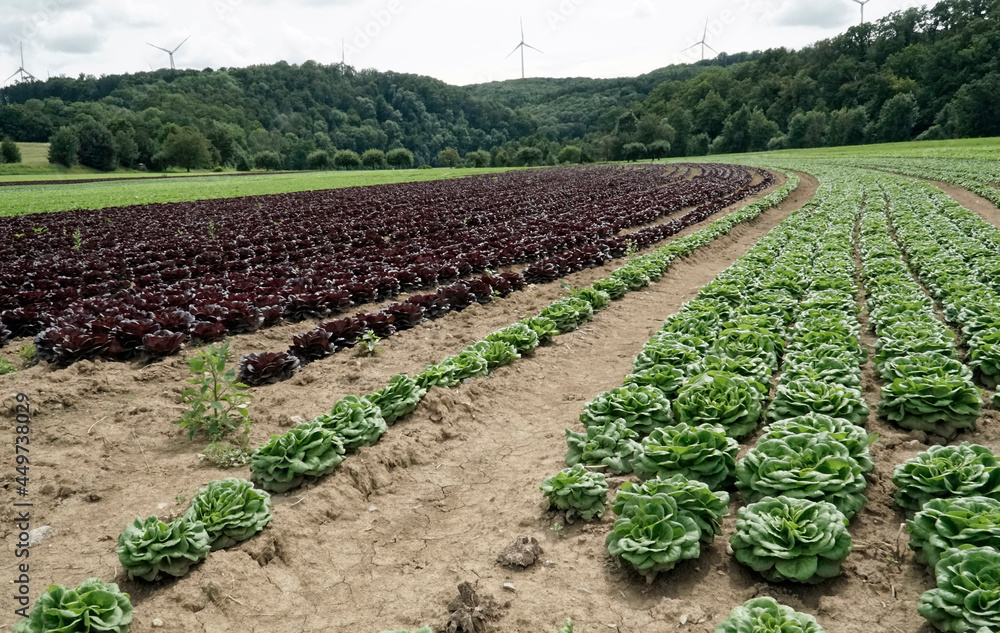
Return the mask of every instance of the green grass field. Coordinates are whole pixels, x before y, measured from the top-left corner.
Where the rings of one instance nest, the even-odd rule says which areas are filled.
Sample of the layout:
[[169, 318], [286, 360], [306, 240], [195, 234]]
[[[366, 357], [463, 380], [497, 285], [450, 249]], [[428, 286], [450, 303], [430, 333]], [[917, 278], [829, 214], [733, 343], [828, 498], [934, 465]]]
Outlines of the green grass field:
[[[787, 159], [792, 158], [813, 159], [850, 158], [912, 158], [921, 159], [930, 158], [1000, 160], [1000, 138], [982, 138], [939, 141], [915, 141], [899, 143], [807, 149], [797, 149], [749, 154], [727, 155], [713, 155], [709, 157], [713, 162], [723, 161], [729, 156], [749, 156]], [[697, 160], [695, 159], [677, 159], [681, 160]]]
[[328, 189], [357, 186], [435, 180], [508, 171], [509, 167], [490, 169], [453, 169], [305, 172], [282, 174], [231, 177], [223, 175], [194, 178], [171, 178], [144, 180], [100, 182], [63, 185], [31, 185], [0, 187], [0, 216], [5, 216], [76, 209], [94, 209], [117, 206], [248, 196]]

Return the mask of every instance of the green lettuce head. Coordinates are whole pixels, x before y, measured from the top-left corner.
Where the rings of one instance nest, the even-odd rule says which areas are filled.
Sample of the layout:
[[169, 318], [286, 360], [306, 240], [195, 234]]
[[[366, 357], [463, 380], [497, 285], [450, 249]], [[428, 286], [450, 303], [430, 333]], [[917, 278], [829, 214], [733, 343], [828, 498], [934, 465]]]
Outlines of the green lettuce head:
[[774, 399], [768, 411], [768, 417], [773, 420], [780, 420], [802, 416], [811, 413], [819, 413], [832, 417], [841, 418], [857, 425], [865, 424], [869, 411], [860, 390], [845, 387], [835, 384], [805, 379], [793, 381], [779, 385]]
[[583, 323], [591, 319], [594, 313], [592, 306], [586, 301], [571, 297], [556, 301], [541, 311], [540, 316], [551, 320], [555, 325], [558, 334], [565, 333], [575, 330]]
[[266, 490], [276, 493], [281, 493], [301, 485], [307, 477], [314, 478], [329, 474], [344, 460], [345, 451], [342, 437], [313, 421], [291, 429], [283, 435], [275, 435], [253, 452], [250, 465], [254, 481]]
[[178, 577], [186, 575], [191, 566], [205, 559], [211, 549], [209, 536], [201, 522], [181, 517], [168, 524], [161, 521], [154, 515], [144, 521], [139, 518], [120, 535], [117, 550], [120, 561], [130, 577], [153, 581], [163, 575]]
[[632, 460], [639, 449], [639, 436], [627, 426], [624, 420], [608, 421], [604, 426], [590, 426], [585, 433], [577, 433], [567, 428], [566, 433], [568, 448], [566, 464], [571, 467], [580, 464], [593, 468], [605, 468], [607, 472], [618, 473], [632, 473]]
[[626, 265], [612, 273], [611, 278], [622, 282], [630, 290], [639, 290], [649, 285], [651, 281], [646, 272], [634, 266], [630, 266]]
[[668, 495], [638, 496], [626, 504], [605, 540], [610, 554], [628, 563], [651, 582], [659, 572], [671, 570], [680, 560], [697, 558], [701, 552], [701, 531], [693, 518], [688, 514], [680, 511], [675, 500]]
[[630, 385], [611, 390], [597, 395], [594, 400], [586, 404], [580, 419], [585, 426], [604, 426], [607, 422], [622, 419], [630, 429], [641, 435], [647, 435], [653, 430], [672, 422], [670, 403], [660, 391], [654, 388]]
[[703, 482], [713, 490], [725, 487], [732, 479], [735, 468], [735, 460], [740, 445], [727, 435], [723, 427], [716, 425], [704, 425], [692, 427], [682, 422], [673, 426], [654, 430], [649, 436], [642, 441], [641, 448], [633, 463], [635, 474], [644, 480], [656, 478], [665, 479], [677, 474]]
[[615, 278], [607, 278], [596, 281], [591, 285], [596, 290], [606, 292], [612, 300], [617, 300], [622, 298], [628, 292], [629, 288], [623, 281]]
[[991, 633], [1000, 630], [1000, 550], [993, 547], [958, 548], [945, 551], [935, 568], [937, 587], [924, 593], [918, 606], [918, 612], [940, 631], [964, 633]]
[[520, 355], [515, 347], [509, 343], [497, 341], [492, 342], [486, 341], [481, 341], [469, 347], [464, 350], [477, 353], [486, 360], [489, 372], [501, 366], [507, 365], [520, 358]]
[[728, 435], [735, 438], [741, 437], [755, 429], [762, 413], [763, 386], [736, 375], [719, 372], [708, 372], [691, 378], [680, 391], [674, 403], [674, 412], [676, 420], [692, 426], [703, 424], [718, 424], [724, 427]]
[[212, 551], [228, 547], [250, 538], [265, 527], [273, 518], [270, 511], [271, 496], [266, 492], [254, 488], [250, 482], [235, 477], [211, 482], [193, 498], [191, 506], [183, 516], [190, 521], [202, 521], [209, 536]]
[[346, 396], [335, 405], [329, 414], [320, 416], [312, 420], [328, 430], [342, 437], [345, 451], [350, 452], [362, 447], [374, 445], [387, 429], [387, 425], [381, 414], [380, 408], [371, 402], [367, 398], [355, 396]]
[[735, 357], [746, 356], [762, 360], [772, 371], [776, 371], [783, 352], [783, 340], [781, 336], [773, 332], [756, 328], [732, 329], [723, 330], [713, 343], [713, 354], [722, 356]]
[[587, 470], [582, 464], [562, 470], [554, 476], [544, 481], [540, 488], [549, 501], [549, 507], [564, 511], [568, 522], [578, 516], [587, 521], [602, 517], [605, 512], [608, 488], [604, 475]]
[[868, 473], [875, 467], [868, 447], [878, 439], [878, 435], [870, 435], [861, 427], [851, 423], [846, 420], [816, 413], [810, 413], [805, 415], [776, 422], [769, 425], [761, 439], [777, 439], [792, 435], [826, 432], [835, 440], [845, 445], [848, 449], [850, 454], [861, 467], [863, 472]]
[[1000, 466], [992, 452], [986, 447], [963, 442], [959, 445], [943, 446], [933, 446], [927, 451], [919, 454], [894, 469], [893, 482], [898, 488], [895, 496], [897, 504], [910, 511], [919, 511], [930, 499], [976, 496], [982, 496], [1000, 500]]
[[768, 497], [785, 496], [833, 503], [849, 520], [867, 501], [863, 494], [867, 484], [860, 465], [851, 457], [849, 449], [826, 433], [808, 433], [773, 439], [762, 439], [736, 466], [737, 486], [745, 503], [753, 503]]
[[922, 510], [906, 523], [910, 534], [910, 548], [915, 551], [918, 559], [934, 568], [945, 550], [962, 547], [995, 546], [1000, 543], [1000, 500], [979, 496], [933, 499], [925, 503]]
[[486, 336], [485, 340], [489, 342], [501, 342], [510, 344], [522, 356], [529, 355], [538, 347], [540, 342], [538, 333], [526, 324], [519, 322], [492, 333]]
[[950, 438], [955, 436], [959, 430], [974, 428], [982, 410], [982, 391], [972, 382], [971, 371], [961, 363], [938, 353], [929, 352], [892, 359], [886, 362], [883, 371], [882, 400], [879, 404], [879, 413], [904, 428], [921, 430]]
[[704, 483], [678, 474], [665, 479], [654, 478], [640, 484], [625, 481], [614, 499], [612, 508], [616, 515], [623, 515], [625, 506], [637, 497], [663, 495], [671, 497], [676, 502], [679, 512], [690, 514], [699, 528], [702, 542], [711, 543], [716, 535], [721, 535], [722, 518], [728, 514], [729, 493], [722, 491], [714, 492]]
[[428, 391], [418, 385], [416, 381], [405, 375], [396, 375], [391, 378], [387, 386], [365, 398], [378, 409], [386, 424], [390, 425], [414, 411]]
[[833, 504], [780, 496], [767, 498], [739, 509], [736, 532], [730, 541], [736, 560], [762, 574], [768, 581], [777, 582], [788, 580], [805, 583], [817, 583], [841, 574], [841, 565], [852, 549], [852, 539], [847, 529], [848, 520]]
[[552, 337], [559, 334], [556, 324], [553, 320], [542, 316], [533, 317], [524, 319], [518, 322], [529, 327], [535, 332], [539, 340], [539, 344], [545, 344], [551, 341]]
[[716, 371], [735, 374], [760, 385], [768, 385], [771, 380], [772, 372], [765, 362], [759, 358], [746, 356], [732, 357], [709, 355], [701, 358], [694, 364], [689, 367], [688, 371], [689, 375], [697, 375]]
[[729, 617], [717, 626], [715, 633], [826, 633], [813, 616], [796, 611], [789, 607], [780, 604], [770, 597], [753, 598], [744, 604], [733, 609]]
[[609, 293], [605, 291], [596, 289], [592, 287], [578, 289], [573, 292], [571, 296], [577, 299], [582, 299], [591, 305], [593, 310], [597, 311], [605, 309], [611, 303], [611, 297]]
[[669, 335], [656, 337], [648, 342], [633, 362], [633, 371], [637, 372], [654, 368], [660, 369], [665, 368], [673, 368], [685, 370], [702, 356], [697, 348], [682, 342], [671, 339]]
[[630, 374], [623, 380], [623, 386], [653, 387], [669, 398], [673, 396], [679, 390], [686, 380], [686, 372], [680, 369], [664, 365], [659, 365]]
[[13, 628], [14, 633], [129, 633], [134, 614], [129, 595], [120, 591], [117, 584], [104, 582], [97, 578], [89, 578], [75, 589], [59, 585], [50, 585], [45, 593], [40, 596], [28, 617], [21, 620]]

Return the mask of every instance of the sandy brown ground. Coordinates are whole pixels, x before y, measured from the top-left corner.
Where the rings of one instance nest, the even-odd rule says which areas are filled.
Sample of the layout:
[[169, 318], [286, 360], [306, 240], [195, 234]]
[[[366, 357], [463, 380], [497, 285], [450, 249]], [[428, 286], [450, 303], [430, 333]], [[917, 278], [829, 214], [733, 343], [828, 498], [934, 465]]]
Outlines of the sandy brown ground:
[[[816, 587], [771, 585], [731, 560], [725, 549], [735, 518], [727, 519], [725, 534], [696, 561], [687, 562], [649, 586], [608, 558], [603, 541], [614, 516], [597, 523], [552, 530], [561, 519], [545, 511], [538, 484], [564, 466], [564, 428], [574, 425], [584, 403], [600, 391], [619, 385], [636, 353], [664, 319], [816, 191], [816, 180], [805, 176], [799, 191], [784, 204], [679, 262], [659, 282], [612, 305], [583, 328], [490, 377], [448, 391], [434, 389], [418, 412], [390, 430], [379, 444], [350, 458], [334, 475], [289, 495], [275, 497], [274, 522], [259, 536], [237, 548], [213, 554], [184, 579], [151, 585], [126, 581], [114, 551], [116, 537], [135, 516], [179, 514], [200, 485], [235, 473], [208, 467], [196, 459], [197, 449], [169, 423], [180, 409], [175, 400], [187, 371], [183, 356], [144, 368], [114, 363], [82, 363], [63, 371], [37, 367], [6, 381], [4, 392], [27, 391], [36, 405], [32, 494], [37, 504], [34, 526], [53, 525], [56, 535], [32, 550], [33, 599], [51, 582], [74, 584], [91, 575], [119, 582], [132, 596], [137, 614], [133, 632], [374, 631], [431, 624], [438, 631], [459, 582], [467, 581], [509, 605], [491, 630], [507, 632], [553, 632], [566, 617], [574, 617], [578, 631], [708, 631], [736, 605], [756, 595], [772, 595], [794, 607], [814, 613], [830, 632], [925, 631], [914, 605], [932, 580], [909, 556], [904, 537], [896, 538], [901, 517], [892, 504], [891, 467], [927, 447], [872, 417], [869, 428], [885, 437], [874, 449], [878, 464], [866, 507], [851, 524], [856, 548], [846, 563], [844, 576]], [[288, 383], [255, 390], [256, 442], [293, 424], [290, 416], [310, 417], [329, 409], [341, 396], [379, 389], [394, 372], [416, 372], [495, 329], [535, 312], [565, 291], [551, 283], [458, 313], [384, 341], [383, 354], [367, 360], [344, 353], [310, 366]], [[534, 536], [543, 544], [543, 562], [521, 573], [496, 566], [495, 556], [518, 535]], [[274, 330], [234, 339], [237, 353], [281, 346], [289, 333]], [[981, 434], [968, 437], [998, 449], [997, 414], [989, 411]], [[620, 263], [572, 275], [567, 282], [578, 287], [606, 274]], [[878, 398], [876, 376], [866, 367], [867, 396], [873, 406]], [[9, 508], [2, 508], [0, 534], [10, 543]], [[10, 623], [12, 604], [4, 591], [0, 623]], [[1, 485], [9, 491], [13, 477], [6, 463]], [[3, 574], [11, 576], [10, 558], [3, 559]]]

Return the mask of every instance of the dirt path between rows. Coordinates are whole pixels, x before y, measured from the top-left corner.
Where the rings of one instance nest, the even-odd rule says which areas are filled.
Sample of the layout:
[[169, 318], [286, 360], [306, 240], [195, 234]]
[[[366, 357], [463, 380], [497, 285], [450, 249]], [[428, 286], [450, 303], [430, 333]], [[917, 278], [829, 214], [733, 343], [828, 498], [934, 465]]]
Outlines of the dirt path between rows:
[[923, 181], [934, 185], [949, 195], [959, 203], [975, 213], [986, 222], [1000, 229], [1000, 209], [990, 201], [964, 188], [946, 182], [924, 179], [919, 179]]

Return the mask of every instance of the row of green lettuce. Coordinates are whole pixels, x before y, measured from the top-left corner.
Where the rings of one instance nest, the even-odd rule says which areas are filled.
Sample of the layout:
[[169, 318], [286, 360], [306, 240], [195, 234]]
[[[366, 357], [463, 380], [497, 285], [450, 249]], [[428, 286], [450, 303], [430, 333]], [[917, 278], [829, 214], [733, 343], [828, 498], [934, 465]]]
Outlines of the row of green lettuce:
[[[870, 192], [860, 224], [858, 243], [871, 323], [878, 337], [876, 367], [883, 380], [881, 414], [903, 426], [952, 437], [961, 430], [975, 428], [983, 405], [970, 368], [962, 363], [953, 331], [937, 318], [932, 301], [910, 274], [911, 267], [934, 298], [942, 302], [946, 319], [973, 324], [976, 334], [995, 332], [1000, 324], [981, 317], [998, 306], [997, 297], [976, 269], [997, 250], [984, 247], [977, 236], [993, 239], [995, 232], [971, 221], [970, 214], [934, 187], [898, 177], [861, 175], [857, 179], [870, 181]], [[1000, 464], [989, 448], [964, 442], [954, 446], [935, 446], [894, 469], [897, 504], [907, 512], [911, 547], [919, 561], [929, 565], [937, 586], [922, 595], [917, 611], [939, 630], [975, 633], [1000, 632]]]
[[888, 181], [886, 186], [891, 202], [889, 211], [897, 237], [910, 264], [923, 284], [941, 306], [946, 319], [960, 330], [969, 349], [969, 364], [984, 387], [994, 389], [1000, 381], [1000, 230], [983, 220], [932, 185], [895, 178]]
[[[868, 445], [874, 440], [860, 426], [868, 415], [859, 387], [865, 351], [860, 343], [851, 231], [861, 199], [857, 189], [837, 198], [821, 188], [822, 207], [793, 214], [669, 319], [637, 357], [623, 387], [598, 395], [580, 415], [587, 433], [567, 432], [567, 468], [541, 485], [551, 507], [563, 510], [569, 518], [595, 519], [604, 514], [608, 487], [604, 473], [635, 473], [642, 483], [625, 482], [611, 505], [617, 518], [607, 538], [609, 552], [650, 580], [681, 561], [699, 557], [702, 544], [711, 543], [728, 511], [729, 488], [734, 482], [744, 501], [730, 545], [737, 560], [774, 581], [817, 582], [837, 574], [852, 545], [847, 519], [864, 504], [865, 473], [873, 467]], [[753, 449], [737, 463], [738, 439], [754, 431], [762, 417], [774, 420]], [[784, 369], [771, 406], [764, 412], [772, 378], [784, 359]], [[769, 631], [764, 620], [718, 630]], [[811, 617], [797, 613], [802, 630], [822, 631]], [[774, 605], [783, 615], [773, 617], [784, 626], [791, 609]]]
[[[384, 388], [367, 396], [346, 396], [329, 412], [270, 439], [255, 450], [250, 461], [254, 484], [236, 479], [213, 482], [193, 499], [191, 508], [182, 516], [167, 523], [154, 516], [137, 520], [119, 536], [118, 556], [130, 577], [149, 581], [184, 575], [213, 550], [226, 547], [251, 537], [271, 521], [269, 492], [281, 493], [333, 472], [349, 452], [374, 444], [393, 424], [415, 410], [431, 387], [449, 388], [476, 377], [486, 376], [493, 370], [530, 354], [553, 337], [573, 330], [614, 301], [659, 279], [674, 260], [687, 255], [783, 202], [799, 185], [798, 177], [789, 173], [787, 183], [769, 195], [645, 255], [635, 257], [611, 275], [546, 307], [540, 314], [493, 333], [480, 342], [413, 377], [395, 375]], [[121, 593], [118, 586], [92, 577], [75, 588], [53, 584], [37, 601], [30, 615], [15, 626], [16, 633], [73, 633], [94, 630], [128, 633], [133, 618], [128, 594]]]
[[[193, 566], [206, 558], [210, 552], [230, 547], [250, 538], [262, 530], [272, 519], [269, 494], [253, 487], [251, 483], [240, 479], [231, 478], [212, 482], [193, 497], [190, 506], [182, 516], [168, 523], [153, 515], [146, 520], [138, 519], [119, 536], [117, 554], [130, 579], [153, 581], [166, 577], [174, 578], [186, 575]], [[28, 617], [21, 620], [13, 627], [14, 633], [85, 633], [101, 631], [128, 633], [132, 622], [133, 611], [129, 595], [121, 592], [117, 584], [105, 583], [98, 578], [89, 578], [75, 588], [53, 585], [39, 597]]]
[[950, 183], [972, 192], [1000, 206], [1000, 163], [994, 160], [933, 159], [873, 158], [852, 158], [848, 159], [835, 159], [831, 161], [837, 164], [887, 172]]
[[[875, 366], [883, 381], [880, 414], [904, 428], [931, 432], [946, 438], [954, 437], [960, 429], [974, 428], [983, 407], [980, 391], [973, 382], [971, 370], [960, 361], [954, 332], [938, 318], [932, 301], [913, 277], [893, 236], [887, 212], [890, 208], [883, 187], [887, 183], [881, 178], [873, 185], [860, 225], [858, 242], [871, 326], [877, 336]], [[890, 192], [892, 208], [906, 203]], [[902, 241], [902, 227], [896, 226], [896, 233]], [[897, 218], [902, 211], [896, 209], [894, 214]]]

